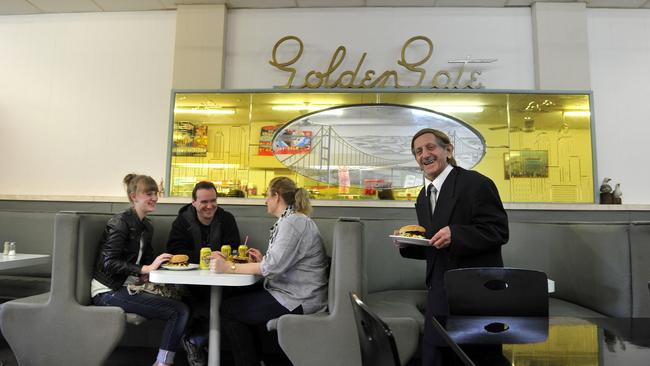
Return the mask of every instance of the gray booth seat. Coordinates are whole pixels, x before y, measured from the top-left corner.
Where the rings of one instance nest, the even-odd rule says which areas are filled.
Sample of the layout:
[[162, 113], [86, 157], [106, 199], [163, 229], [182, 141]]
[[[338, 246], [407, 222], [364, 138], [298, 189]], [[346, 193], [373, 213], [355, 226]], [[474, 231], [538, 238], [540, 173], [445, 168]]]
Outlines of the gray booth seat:
[[[52, 255], [53, 251], [54, 213], [45, 212], [0, 211], [0, 246], [6, 241], [15, 241], [18, 253], [44, 254]], [[0, 303], [14, 299], [32, 296], [50, 291], [51, 264], [40, 265], [0, 271]]]
[[[414, 220], [396, 219], [390, 220], [368, 219], [364, 221], [364, 237], [363, 256], [364, 270], [362, 299], [366, 305], [390, 327], [397, 344], [401, 363], [406, 363], [414, 356], [424, 327], [424, 311], [426, 302], [425, 269], [426, 265], [425, 261], [403, 258], [396, 247], [388, 236], [392, 234], [394, 230], [408, 224], [412, 224]], [[416, 332], [412, 331], [415, 325]]]
[[98, 307], [79, 304], [75, 297], [79, 243], [78, 239], [82, 233], [81, 216], [73, 213], [59, 213], [56, 217], [53, 264], [52, 265], [52, 286], [49, 294], [15, 300], [3, 304], [0, 314], [0, 324], [4, 335], [20, 365], [101, 365], [108, 357], [121, 338], [125, 328], [125, 317], [122, 309], [114, 307]]
[[650, 279], [650, 222], [633, 222], [630, 228], [630, 255], [631, 261], [632, 315], [635, 317], [650, 317], [650, 292], [648, 286]]
[[610, 316], [615, 317], [627, 317], [632, 315], [630, 248], [627, 244], [629, 232], [629, 225], [625, 223], [582, 223], [510, 222], [510, 242], [503, 248], [504, 260], [506, 266], [538, 270], [546, 272], [549, 278], [555, 281], [555, 290], [550, 300], [550, 316], [571, 316], [594, 317]]

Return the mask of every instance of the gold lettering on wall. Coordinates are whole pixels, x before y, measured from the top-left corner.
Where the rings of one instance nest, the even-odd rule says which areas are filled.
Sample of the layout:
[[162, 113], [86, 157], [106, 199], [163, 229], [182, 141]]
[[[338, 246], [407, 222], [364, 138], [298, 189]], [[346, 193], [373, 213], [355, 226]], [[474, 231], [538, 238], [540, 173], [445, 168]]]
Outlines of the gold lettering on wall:
[[[363, 70], [363, 64], [368, 54], [364, 51], [353, 69], [345, 70], [338, 70], [345, 59], [347, 54], [347, 49], [343, 46], [338, 46], [332, 56], [325, 71], [311, 70], [305, 74], [302, 84], [294, 84], [297, 72], [296, 67], [291, 67], [299, 61], [304, 51], [304, 43], [296, 36], [289, 35], [284, 37], [277, 41], [273, 48], [270, 64], [278, 69], [290, 73], [286, 84], [275, 87], [280, 88], [306, 88], [310, 89], [323, 88], [384, 88], [388, 87], [401, 88], [421, 88], [425, 80], [427, 73], [426, 69], [420, 66], [428, 62], [433, 54], [434, 44], [428, 37], [420, 35], [409, 38], [403, 45], [401, 49], [401, 58], [397, 60], [397, 64], [410, 72], [419, 74], [417, 82], [412, 85], [401, 85], [399, 79], [400, 75], [397, 70], [386, 70], [379, 74], [373, 69]], [[467, 64], [472, 63], [489, 63], [497, 61], [496, 59], [472, 59], [468, 57], [461, 60], [451, 60], [447, 63], [460, 63], [461, 65], [458, 70], [437, 70], [433, 75], [429, 84], [431, 88], [442, 89], [476, 89], [484, 87], [477, 77], [482, 74], [480, 70], [472, 70], [467, 78], [465, 73]], [[426, 46], [426, 55], [419, 60], [414, 62], [407, 61], [406, 52], [417, 42], [424, 42]], [[278, 61], [278, 49], [289, 42], [296, 42], [298, 46], [296, 54], [290, 60], [283, 62]]]

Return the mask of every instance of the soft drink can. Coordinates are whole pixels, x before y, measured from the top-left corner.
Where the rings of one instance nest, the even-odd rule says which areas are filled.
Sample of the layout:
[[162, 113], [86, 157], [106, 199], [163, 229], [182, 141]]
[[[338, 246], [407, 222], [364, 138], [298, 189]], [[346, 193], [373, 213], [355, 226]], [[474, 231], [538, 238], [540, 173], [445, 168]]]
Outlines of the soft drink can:
[[244, 258], [247, 257], [248, 246], [241, 244], [243, 245], [239, 245], [238, 250], [238, 255], [240, 258]]
[[199, 266], [200, 264], [200, 269], [209, 269], [210, 265], [211, 249], [210, 247], [202, 247], [200, 251], [200, 261]]
[[221, 252], [228, 260], [231, 256], [231, 250], [232, 250], [230, 245], [222, 245], [221, 248]]

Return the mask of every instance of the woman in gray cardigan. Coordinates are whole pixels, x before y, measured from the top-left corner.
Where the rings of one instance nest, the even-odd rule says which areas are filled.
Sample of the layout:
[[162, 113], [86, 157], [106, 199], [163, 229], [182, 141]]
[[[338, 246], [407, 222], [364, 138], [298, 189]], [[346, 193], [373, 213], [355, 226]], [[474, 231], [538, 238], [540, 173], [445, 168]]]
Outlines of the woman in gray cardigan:
[[222, 302], [221, 309], [222, 329], [230, 342], [236, 366], [251, 365], [260, 366], [260, 355], [256, 349], [255, 328], [264, 325], [270, 320], [285, 314], [309, 314], [324, 310], [327, 305], [327, 271], [328, 261], [318, 228], [309, 217], [311, 210], [308, 192], [303, 188], [298, 188], [292, 180], [286, 177], [276, 177], [270, 182], [266, 195], [266, 204], [268, 213], [279, 218], [271, 229], [267, 252], [263, 256], [259, 250], [252, 248], [248, 251], [253, 263], [236, 264], [229, 261], [220, 253], [215, 252], [216, 260], [216, 268], [218, 272], [256, 274], [264, 277], [263, 286], [253, 291], [226, 299]]

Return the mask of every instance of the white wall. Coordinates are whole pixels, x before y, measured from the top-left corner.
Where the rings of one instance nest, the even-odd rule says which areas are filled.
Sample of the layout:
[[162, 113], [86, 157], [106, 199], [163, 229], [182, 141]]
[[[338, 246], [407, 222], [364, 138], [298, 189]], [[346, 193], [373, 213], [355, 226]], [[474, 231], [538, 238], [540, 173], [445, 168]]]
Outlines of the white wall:
[[[496, 63], [479, 65], [484, 71], [479, 79], [489, 88], [533, 89], [534, 83], [531, 19], [530, 8], [491, 9], [487, 8], [354, 8], [336, 9], [303, 9], [251, 10], [233, 10], [229, 12], [227, 28], [226, 68], [225, 87], [234, 89], [249, 88], [268, 88], [286, 83], [288, 74], [275, 68], [268, 63], [271, 58], [273, 45], [281, 38], [288, 35], [298, 36], [305, 44], [304, 54], [294, 66], [299, 71], [297, 84], [302, 82], [306, 72], [314, 69], [325, 72], [335, 49], [340, 45], [346, 46], [348, 53], [344, 62], [334, 75], [339, 76], [341, 71], [354, 68], [363, 52], [368, 52], [363, 69], [374, 69], [378, 74], [391, 68], [408, 75], [407, 71], [397, 64], [403, 44], [411, 37], [424, 34], [434, 42], [433, 57], [422, 66], [428, 72], [424, 82], [429, 82], [437, 70], [458, 68], [446, 61], [454, 59], [464, 59], [467, 55], [476, 58], [499, 58]], [[280, 60], [288, 60], [294, 55], [288, 51]], [[420, 59], [414, 54], [407, 59], [414, 61]]]
[[[135, 171], [149, 174], [159, 179], [165, 172], [176, 12], [127, 12], [20, 16], [0, 16], [0, 173], [0, 195], [123, 195], [120, 180], [125, 173]], [[481, 80], [490, 89], [532, 89], [534, 84], [530, 8], [487, 9], [419, 8], [235, 10], [229, 12], [227, 33], [226, 88], [268, 88], [285, 83], [288, 75], [268, 65], [273, 44], [284, 35], [298, 35], [305, 43], [305, 54], [296, 66], [302, 73], [315, 68], [324, 69], [334, 49], [343, 44], [348, 50], [346, 69], [355, 64], [363, 51], [368, 52], [365, 67], [377, 70], [400, 69], [396, 64], [402, 44], [412, 36], [422, 34], [432, 39], [435, 46], [433, 58], [424, 66], [429, 77], [438, 69], [451, 67], [445, 61], [466, 56], [499, 58], [498, 62], [486, 66]], [[644, 153], [641, 149], [650, 133], [645, 106], [646, 87], [650, 82], [650, 10], [622, 10], [588, 9], [591, 80], [595, 99], [597, 166], [599, 178], [609, 176], [622, 183], [624, 203], [650, 204], [645, 182], [650, 181], [650, 170], [644, 168]]]
[[649, 160], [645, 151], [650, 137], [648, 89], [650, 85], [650, 10], [634, 10], [588, 9], [588, 24], [592, 88], [594, 96], [598, 177], [612, 177], [614, 182], [620, 182], [623, 193], [623, 203], [638, 204], [650, 204], [650, 195], [648, 185], [650, 178]]
[[164, 176], [169, 122], [169, 105], [172, 75], [175, 22], [175, 12], [121, 12], [0, 17], [0, 175], [0, 194], [17, 195], [122, 195], [121, 179], [126, 173], [134, 171], [152, 175], [157, 179]]

